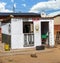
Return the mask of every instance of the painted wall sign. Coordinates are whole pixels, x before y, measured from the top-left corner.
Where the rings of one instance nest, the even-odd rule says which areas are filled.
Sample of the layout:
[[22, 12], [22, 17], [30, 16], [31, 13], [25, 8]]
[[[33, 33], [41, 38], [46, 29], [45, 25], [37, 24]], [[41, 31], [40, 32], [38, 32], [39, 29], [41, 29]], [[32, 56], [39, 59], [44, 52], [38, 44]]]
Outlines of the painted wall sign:
[[36, 32], [39, 32], [39, 24], [36, 24], [35, 27]]
[[36, 18], [32, 18], [33, 21], [39, 21], [40, 18], [38, 17]]

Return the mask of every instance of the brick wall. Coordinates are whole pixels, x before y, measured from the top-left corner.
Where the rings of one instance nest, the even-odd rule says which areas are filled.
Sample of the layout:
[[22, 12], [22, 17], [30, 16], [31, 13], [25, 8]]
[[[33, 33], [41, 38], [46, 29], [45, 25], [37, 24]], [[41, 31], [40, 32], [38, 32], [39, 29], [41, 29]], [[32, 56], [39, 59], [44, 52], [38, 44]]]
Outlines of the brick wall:
[[54, 36], [55, 40], [56, 38], [57, 31], [60, 31], [60, 25], [54, 25]]

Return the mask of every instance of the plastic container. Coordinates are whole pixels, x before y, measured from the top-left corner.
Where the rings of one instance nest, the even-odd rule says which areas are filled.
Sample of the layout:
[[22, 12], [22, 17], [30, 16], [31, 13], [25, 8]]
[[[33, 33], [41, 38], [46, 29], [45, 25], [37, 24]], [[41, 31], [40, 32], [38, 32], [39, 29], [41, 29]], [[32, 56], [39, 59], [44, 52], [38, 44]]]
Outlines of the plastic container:
[[47, 37], [47, 35], [42, 35], [42, 39], [46, 39]]
[[9, 51], [10, 50], [9, 45], [10, 44], [5, 44], [4, 47], [5, 51]]

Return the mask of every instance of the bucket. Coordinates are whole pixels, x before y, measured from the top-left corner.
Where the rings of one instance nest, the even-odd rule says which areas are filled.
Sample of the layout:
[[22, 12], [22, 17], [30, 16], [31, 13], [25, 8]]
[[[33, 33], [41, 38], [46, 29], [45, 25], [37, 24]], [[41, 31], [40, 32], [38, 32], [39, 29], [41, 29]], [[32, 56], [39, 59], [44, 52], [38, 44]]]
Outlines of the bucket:
[[47, 35], [42, 35], [42, 39], [46, 39], [47, 37]]
[[9, 51], [10, 50], [9, 45], [10, 44], [5, 44], [4, 47], [5, 51]]

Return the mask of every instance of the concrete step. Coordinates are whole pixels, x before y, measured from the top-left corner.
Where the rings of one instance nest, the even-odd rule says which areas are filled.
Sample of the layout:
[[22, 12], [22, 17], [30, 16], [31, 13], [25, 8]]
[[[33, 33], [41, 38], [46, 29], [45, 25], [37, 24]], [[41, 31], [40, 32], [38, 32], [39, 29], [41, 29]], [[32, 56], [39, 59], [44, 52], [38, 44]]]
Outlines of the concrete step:
[[32, 50], [16, 50], [8, 51], [4, 51], [0, 52], [0, 56], [5, 56], [18, 55], [25, 55], [29, 54], [29, 55], [37, 53], [48, 52], [48, 53], [53, 51], [53, 49], [51, 49], [39, 50], [39, 51], [34, 49]]

